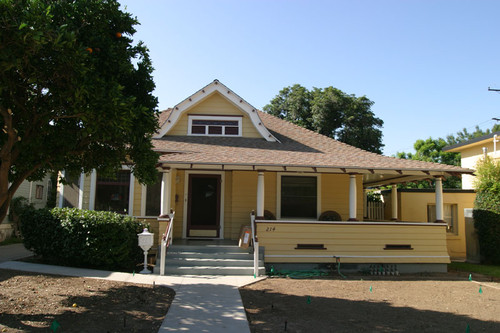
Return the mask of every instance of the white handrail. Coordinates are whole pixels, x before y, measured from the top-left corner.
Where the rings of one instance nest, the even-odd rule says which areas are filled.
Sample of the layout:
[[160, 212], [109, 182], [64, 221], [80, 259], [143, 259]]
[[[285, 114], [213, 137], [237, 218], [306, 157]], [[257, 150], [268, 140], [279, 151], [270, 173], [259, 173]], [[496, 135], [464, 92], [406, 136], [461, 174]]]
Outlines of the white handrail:
[[169, 218], [169, 222], [166, 230], [162, 237], [160, 252], [160, 275], [165, 275], [165, 264], [167, 248], [171, 245], [173, 236], [172, 229], [173, 231], [173, 223], [175, 214], [172, 210], [170, 214], [168, 214]]
[[251, 213], [251, 221], [252, 239], [254, 250], [254, 276], [257, 277], [259, 276], [259, 246], [258, 239], [256, 234], [255, 213], [253, 210]]

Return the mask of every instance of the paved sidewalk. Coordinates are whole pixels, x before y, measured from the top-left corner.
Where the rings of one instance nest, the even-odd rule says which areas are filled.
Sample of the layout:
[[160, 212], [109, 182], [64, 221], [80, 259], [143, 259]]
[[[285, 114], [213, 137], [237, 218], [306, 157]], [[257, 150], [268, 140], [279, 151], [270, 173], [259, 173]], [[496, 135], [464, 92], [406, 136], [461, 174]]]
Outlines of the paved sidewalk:
[[264, 279], [245, 276], [162, 276], [151, 274], [135, 274], [55, 266], [13, 261], [0, 262], [0, 268], [42, 273], [91, 278], [111, 280], [132, 283], [148, 284], [165, 285], [175, 290], [176, 295], [159, 331], [160, 332], [250, 332], [248, 324], [238, 288], [247, 284]]
[[22, 243], [17, 243], [19, 244], [15, 244], [0, 246], [0, 262], [4, 262], [5, 261], [21, 259], [22, 258], [32, 256], [33, 254], [32, 252], [26, 249]]

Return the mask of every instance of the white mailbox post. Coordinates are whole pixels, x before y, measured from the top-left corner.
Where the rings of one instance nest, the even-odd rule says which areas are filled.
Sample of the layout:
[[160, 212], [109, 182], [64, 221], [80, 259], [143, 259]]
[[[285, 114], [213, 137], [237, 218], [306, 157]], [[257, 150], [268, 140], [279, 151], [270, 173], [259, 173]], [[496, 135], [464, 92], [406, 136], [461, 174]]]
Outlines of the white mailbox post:
[[149, 232], [147, 228], [144, 228], [143, 232], [139, 234], [138, 235], [138, 240], [139, 246], [144, 252], [144, 269], [139, 273], [144, 274], [149, 274], [152, 272], [147, 269], [147, 255], [150, 248], [152, 247], [154, 234]]

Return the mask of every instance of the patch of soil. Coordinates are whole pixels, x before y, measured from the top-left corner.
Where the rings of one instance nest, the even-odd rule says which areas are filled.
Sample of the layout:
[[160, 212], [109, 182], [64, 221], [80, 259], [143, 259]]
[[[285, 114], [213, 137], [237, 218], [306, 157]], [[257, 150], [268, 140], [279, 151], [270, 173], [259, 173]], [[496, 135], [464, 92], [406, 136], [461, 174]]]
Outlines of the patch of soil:
[[441, 276], [436, 279], [429, 277], [416, 277], [408, 278], [400, 277], [386, 278], [368, 277], [350, 278], [346, 280], [332, 279], [310, 279], [270, 278], [242, 288], [240, 292], [252, 332], [446, 332], [500, 332], [500, 283], [484, 281], [478, 283], [462, 278], [458, 281], [455, 275], [451, 275], [448, 280]]
[[173, 290], [167, 287], [142, 285], [86, 278], [57, 276], [0, 269], [0, 332], [52, 332], [59, 324], [58, 332], [158, 332], [175, 294]]

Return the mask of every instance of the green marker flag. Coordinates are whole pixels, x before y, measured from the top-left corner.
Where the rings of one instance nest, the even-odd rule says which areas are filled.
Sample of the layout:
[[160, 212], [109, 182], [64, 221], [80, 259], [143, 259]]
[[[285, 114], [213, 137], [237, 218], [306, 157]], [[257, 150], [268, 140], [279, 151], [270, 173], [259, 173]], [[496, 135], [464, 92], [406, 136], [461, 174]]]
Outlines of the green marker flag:
[[466, 329], [466, 333], [470, 333], [470, 328], [469, 324], [467, 324]]
[[311, 304], [311, 298], [309, 295], [307, 298], [307, 304]]
[[135, 270], [133, 270], [133, 276], [135, 276]]
[[483, 293], [482, 288], [480, 285], [479, 292], [481, 295]]
[[472, 276], [473, 275], [469, 274], [469, 281], [472, 281]]
[[372, 292], [372, 286], [370, 286], [369, 291]]
[[254, 272], [254, 279], [256, 279], [256, 274]]
[[56, 332], [60, 327], [60, 325], [57, 320], [54, 320], [51, 325], [50, 328], [53, 331], [51, 332]]

